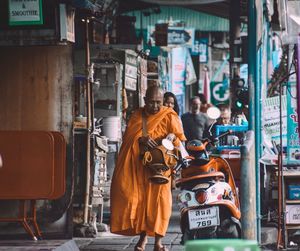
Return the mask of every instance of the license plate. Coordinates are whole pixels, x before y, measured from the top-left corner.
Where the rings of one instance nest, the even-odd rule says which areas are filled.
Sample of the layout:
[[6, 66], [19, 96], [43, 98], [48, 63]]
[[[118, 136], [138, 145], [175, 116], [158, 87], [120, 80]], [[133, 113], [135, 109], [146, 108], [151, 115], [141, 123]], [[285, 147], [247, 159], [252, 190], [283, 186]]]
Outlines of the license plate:
[[189, 227], [190, 230], [195, 229], [204, 228], [214, 226], [216, 226], [220, 224], [219, 215], [219, 207], [213, 206], [215, 207], [211, 207], [204, 209], [190, 210], [188, 211]]

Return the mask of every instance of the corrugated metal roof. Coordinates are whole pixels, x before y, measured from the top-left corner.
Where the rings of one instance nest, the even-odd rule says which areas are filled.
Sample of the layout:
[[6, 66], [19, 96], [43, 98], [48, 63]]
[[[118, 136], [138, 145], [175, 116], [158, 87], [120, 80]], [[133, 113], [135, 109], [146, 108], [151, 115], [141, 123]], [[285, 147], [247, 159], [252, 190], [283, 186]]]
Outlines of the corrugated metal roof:
[[224, 18], [219, 17], [206, 14], [201, 12], [195, 11], [189, 9], [177, 7], [161, 6], [161, 13], [157, 14], [153, 13], [150, 8], [149, 11], [152, 14], [149, 16], [144, 16], [142, 13], [148, 10], [139, 11], [135, 11], [124, 13], [124, 15], [132, 16], [136, 16], [136, 23], [135, 25], [136, 29], [140, 29], [141, 24], [140, 19], [142, 15], [142, 25], [143, 29], [147, 28], [150, 25], [154, 25], [160, 20], [168, 20], [171, 18], [174, 20], [179, 20], [184, 21], [187, 27], [193, 27], [197, 30], [204, 31], [229, 31], [229, 20]]
[[93, 2], [89, 0], [72, 0], [71, 3], [74, 7], [85, 9], [92, 11], [97, 11], [101, 10], [101, 8], [103, 5], [102, 1], [101, 4], [96, 1]]

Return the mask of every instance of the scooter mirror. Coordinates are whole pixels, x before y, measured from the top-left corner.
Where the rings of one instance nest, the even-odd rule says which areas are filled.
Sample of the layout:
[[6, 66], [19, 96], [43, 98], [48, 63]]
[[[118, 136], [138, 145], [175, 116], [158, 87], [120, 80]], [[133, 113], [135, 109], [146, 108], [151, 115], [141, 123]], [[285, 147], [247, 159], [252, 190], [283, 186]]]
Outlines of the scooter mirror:
[[214, 120], [219, 118], [221, 114], [220, 109], [216, 107], [209, 107], [207, 110], [207, 114], [210, 119], [214, 119]]

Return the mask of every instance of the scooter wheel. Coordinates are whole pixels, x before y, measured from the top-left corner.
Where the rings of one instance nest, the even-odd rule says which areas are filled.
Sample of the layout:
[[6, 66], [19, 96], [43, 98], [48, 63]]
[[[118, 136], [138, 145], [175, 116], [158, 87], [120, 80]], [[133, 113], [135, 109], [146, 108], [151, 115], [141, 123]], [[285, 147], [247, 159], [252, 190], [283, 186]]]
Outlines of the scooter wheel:
[[190, 240], [194, 240], [194, 234], [189, 233], [191, 232], [185, 231], [182, 235], [180, 244], [183, 245], [184, 245], [186, 241]]

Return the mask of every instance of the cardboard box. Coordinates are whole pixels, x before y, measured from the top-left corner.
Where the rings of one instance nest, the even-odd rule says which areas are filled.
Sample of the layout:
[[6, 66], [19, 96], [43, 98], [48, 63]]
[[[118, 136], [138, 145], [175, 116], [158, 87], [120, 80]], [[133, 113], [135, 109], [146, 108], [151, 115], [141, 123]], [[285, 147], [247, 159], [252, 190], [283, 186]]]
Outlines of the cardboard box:
[[291, 205], [286, 205], [286, 223], [289, 224], [300, 224], [300, 204], [289, 204]]
[[82, 122], [74, 121], [73, 123], [73, 127], [76, 128], [87, 128], [87, 123], [86, 122]]

